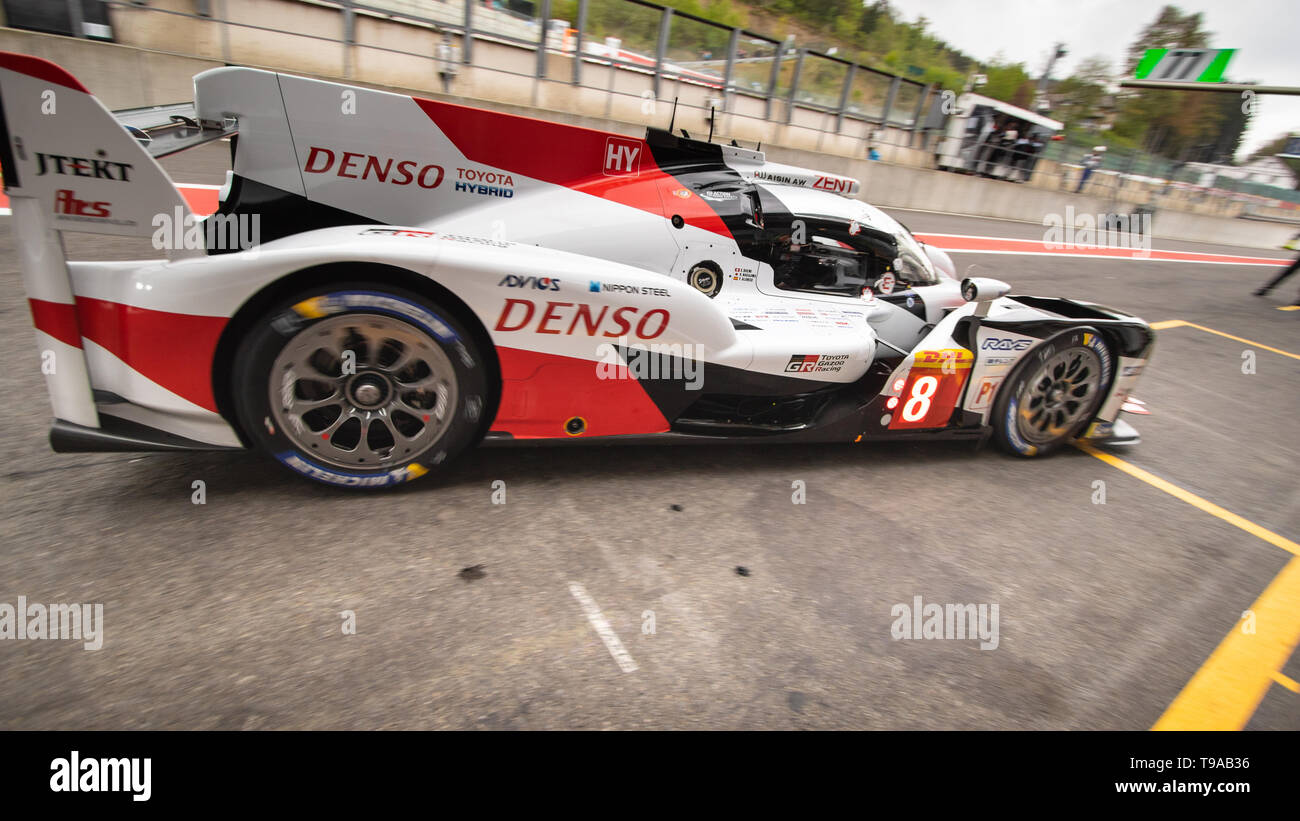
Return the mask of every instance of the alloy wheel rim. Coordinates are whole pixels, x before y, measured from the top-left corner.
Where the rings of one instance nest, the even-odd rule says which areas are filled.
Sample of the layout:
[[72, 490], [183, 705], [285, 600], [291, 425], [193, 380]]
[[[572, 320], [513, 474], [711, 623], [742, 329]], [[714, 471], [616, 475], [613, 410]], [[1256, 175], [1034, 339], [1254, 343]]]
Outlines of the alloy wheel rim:
[[458, 396], [454, 367], [444, 350], [425, 333], [399, 318], [376, 314], [347, 314], [322, 320], [306, 328], [289, 340], [274, 362], [268, 388], [275, 421], [296, 448], [332, 466], [351, 469], [386, 468], [415, 459], [437, 443], [448, 429]]
[[1034, 443], [1051, 442], [1068, 433], [1093, 406], [1095, 397], [1100, 389], [1101, 363], [1096, 353], [1085, 347], [1074, 347], [1054, 354], [1039, 366], [1023, 388], [1018, 402], [1017, 427], [1022, 438]]

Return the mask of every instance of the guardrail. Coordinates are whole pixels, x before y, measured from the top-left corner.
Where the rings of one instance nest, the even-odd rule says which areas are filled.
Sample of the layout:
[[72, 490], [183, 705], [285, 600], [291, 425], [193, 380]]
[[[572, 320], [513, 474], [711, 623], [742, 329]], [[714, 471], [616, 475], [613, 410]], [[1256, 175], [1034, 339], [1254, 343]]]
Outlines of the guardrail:
[[[522, 86], [515, 85], [508, 101], [485, 90], [528, 77], [532, 105], [556, 97], [553, 86], [595, 90], [615, 99], [594, 114], [667, 125], [665, 105], [675, 103], [694, 131], [707, 119], [716, 121], [720, 134], [756, 142], [774, 137], [779, 126], [855, 142], [834, 152], [863, 157], [872, 147], [923, 148], [943, 123], [929, 112], [940, 103], [935, 87], [739, 27], [729, 26], [643, 0], [356, 0], [83, 0], [107, 7], [113, 39], [120, 43], [234, 64], [266, 65], [352, 80], [368, 79], [362, 67], [379, 55], [397, 61], [419, 60], [425, 64], [425, 87], [505, 102], [515, 101]], [[252, 45], [277, 36], [286, 41], [271, 54]], [[483, 79], [486, 72], [497, 76], [496, 82]], [[918, 154], [908, 164], [923, 164]], [[203, 29], [200, 35], [180, 31]]]
[[[547, 108], [563, 115], [665, 127], [671, 122], [691, 133], [932, 169], [952, 110], [936, 87], [740, 27], [726, 25], [642, 0], [71, 0], [66, 32], [177, 56], [276, 69], [381, 86], [448, 93], [486, 102]], [[1198, 185], [1179, 178], [1169, 161], [1136, 152], [1113, 152], [1085, 181], [1082, 161], [1087, 147], [1049, 141], [1046, 146], [980, 146], [980, 161], [965, 171], [1063, 193], [1082, 193], [1111, 200], [1223, 216], [1239, 216], [1248, 205], [1256, 219], [1294, 219], [1296, 198], [1226, 184]], [[4, 0], [7, 9], [36, 0]]]

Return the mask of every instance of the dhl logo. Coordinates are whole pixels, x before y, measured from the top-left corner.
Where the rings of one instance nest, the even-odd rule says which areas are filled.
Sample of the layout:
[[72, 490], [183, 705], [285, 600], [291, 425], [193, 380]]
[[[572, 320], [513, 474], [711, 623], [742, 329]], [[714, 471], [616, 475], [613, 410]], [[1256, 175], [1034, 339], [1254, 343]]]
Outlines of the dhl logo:
[[953, 349], [925, 350], [915, 352], [913, 368], [931, 368], [944, 369], [949, 371], [958, 370], [968, 370], [973, 367], [974, 355], [969, 349]]

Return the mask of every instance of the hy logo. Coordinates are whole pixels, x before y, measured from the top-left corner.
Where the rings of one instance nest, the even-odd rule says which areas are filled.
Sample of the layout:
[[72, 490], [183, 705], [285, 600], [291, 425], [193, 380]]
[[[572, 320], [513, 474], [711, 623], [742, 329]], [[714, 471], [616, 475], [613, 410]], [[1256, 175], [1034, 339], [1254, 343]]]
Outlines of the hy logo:
[[603, 173], [608, 176], [639, 176], [641, 149], [641, 142], [636, 140], [609, 137], [606, 141], [603, 159]]

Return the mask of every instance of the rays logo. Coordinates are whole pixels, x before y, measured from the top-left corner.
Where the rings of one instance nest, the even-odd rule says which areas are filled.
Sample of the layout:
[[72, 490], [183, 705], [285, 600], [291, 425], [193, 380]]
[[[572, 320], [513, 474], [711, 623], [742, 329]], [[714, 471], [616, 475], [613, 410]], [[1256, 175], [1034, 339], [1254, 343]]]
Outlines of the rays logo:
[[1026, 349], [1032, 344], [1032, 340], [1026, 339], [1018, 339], [990, 337], [984, 340], [981, 346], [981, 350], [1021, 351]]
[[518, 275], [507, 275], [498, 283], [498, 287], [529, 288], [546, 291], [559, 291], [560, 279], [549, 277], [522, 277]]

